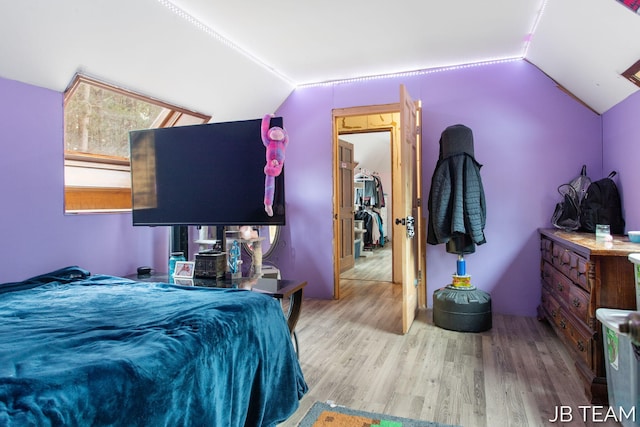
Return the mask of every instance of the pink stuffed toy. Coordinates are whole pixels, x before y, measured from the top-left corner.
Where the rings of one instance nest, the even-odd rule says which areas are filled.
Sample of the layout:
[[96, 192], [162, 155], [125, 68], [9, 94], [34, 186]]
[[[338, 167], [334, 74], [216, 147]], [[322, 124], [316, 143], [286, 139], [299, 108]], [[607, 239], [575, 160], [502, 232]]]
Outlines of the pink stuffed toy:
[[273, 216], [273, 209], [272, 209], [275, 187], [275, 177], [281, 174], [285, 157], [285, 150], [288, 143], [288, 135], [284, 129], [276, 126], [269, 128], [271, 118], [274, 114], [268, 114], [263, 117], [261, 127], [262, 140], [266, 150], [266, 164], [264, 168], [265, 178], [265, 190], [264, 201], [265, 211], [269, 216]]

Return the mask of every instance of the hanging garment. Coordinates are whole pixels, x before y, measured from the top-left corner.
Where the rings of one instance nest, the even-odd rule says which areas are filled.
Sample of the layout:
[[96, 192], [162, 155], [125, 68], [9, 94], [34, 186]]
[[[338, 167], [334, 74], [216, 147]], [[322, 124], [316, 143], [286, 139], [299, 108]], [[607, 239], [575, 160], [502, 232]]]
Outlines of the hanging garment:
[[357, 205], [363, 205], [364, 199], [364, 189], [360, 188], [356, 188], [355, 190], [354, 199], [354, 204]]
[[374, 178], [372, 180], [364, 182], [365, 186], [364, 192], [365, 200], [370, 201], [365, 205], [370, 206], [376, 206], [378, 202], [377, 197], [376, 182]]
[[378, 225], [377, 235], [375, 231], [374, 232], [374, 243], [375, 241], [375, 237], [378, 236], [378, 240], [377, 242], [380, 246], [384, 246], [385, 242], [384, 226], [383, 223], [382, 217], [380, 213], [376, 211], [371, 211], [371, 214], [375, 219]]
[[371, 232], [372, 236], [371, 235], [372, 245], [376, 245], [380, 244], [381, 232], [381, 228], [379, 216], [375, 213], [371, 211], [368, 211], [368, 214], [371, 216], [372, 220]]
[[377, 176], [373, 174], [372, 179], [364, 182], [364, 197], [370, 202], [366, 205], [378, 208], [385, 206], [384, 193], [382, 184], [381, 179]]
[[383, 188], [381, 179], [377, 176], [374, 175], [374, 180], [376, 185], [375, 189], [376, 195], [376, 202], [375, 207], [379, 208], [384, 207], [385, 207], [385, 201]]
[[369, 246], [373, 244], [372, 238], [373, 232], [372, 234], [373, 228], [373, 219], [371, 215], [365, 210], [361, 210], [355, 213], [355, 220], [363, 220], [363, 227], [366, 231], [363, 236], [363, 241], [364, 245]]
[[444, 130], [440, 139], [440, 156], [433, 174], [430, 193], [428, 203], [429, 215], [427, 242], [433, 245], [452, 242], [447, 245], [447, 251], [460, 254], [473, 252], [476, 246], [486, 242], [484, 232], [486, 221], [486, 208], [484, 192], [480, 172], [481, 165], [474, 158], [472, 130], [463, 125], [455, 125], [448, 127]]
[[379, 213], [369, 209], [364, 209], [355, 213], [354, 217], [357, 220], [363, 220], [363, 227], [366, 231], [363, 237], [363, 243], [367, 246], [384, 245], [385, 240], [382, 217]]

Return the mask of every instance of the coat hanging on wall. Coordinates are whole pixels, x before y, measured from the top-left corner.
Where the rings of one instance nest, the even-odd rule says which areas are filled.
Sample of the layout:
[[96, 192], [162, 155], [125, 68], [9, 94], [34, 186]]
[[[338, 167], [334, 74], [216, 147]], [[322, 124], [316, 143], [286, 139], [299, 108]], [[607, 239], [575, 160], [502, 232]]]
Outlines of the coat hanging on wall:
[[447, 252], [461, 254], [475, 252], [475, 246], [485, 243], [484, 229], [486, 221], [486, 208], [484, 192], [480, 172], [481, 165], [474, 158], [473, 135], [471, 129], [461, 124], [446, 127], [440, 138], [440, 155], [433, 174], [428, 204], [429, 216], [427, 238], [427, 242], [433, 245], [447, 243]]

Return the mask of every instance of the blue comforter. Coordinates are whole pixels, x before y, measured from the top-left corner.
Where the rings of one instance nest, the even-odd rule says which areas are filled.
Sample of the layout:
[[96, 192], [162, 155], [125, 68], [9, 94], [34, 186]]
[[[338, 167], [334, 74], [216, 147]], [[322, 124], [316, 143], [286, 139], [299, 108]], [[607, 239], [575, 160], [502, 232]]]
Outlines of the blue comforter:
[[188, 287], [157, 283], [142, 283], [105, 275], [91, 276], [81, 268], [67, 268], [23, 282], [0, 285], [0, 426], [48, 425], [55, 426], [271, 426], [284, 420], [295, 411], [307, 387], [300, 369], [281, 307], [277, 300], [265, 295], [244, 290]]

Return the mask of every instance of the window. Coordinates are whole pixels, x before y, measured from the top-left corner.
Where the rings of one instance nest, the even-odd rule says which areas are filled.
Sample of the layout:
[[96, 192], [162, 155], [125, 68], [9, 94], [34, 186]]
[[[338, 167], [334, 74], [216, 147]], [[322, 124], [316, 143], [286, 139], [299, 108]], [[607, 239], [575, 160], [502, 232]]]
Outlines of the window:
[[66, 213], [129, 211], [131, 207], [130, 172], [128, 131], [136, 129], [168, 127], [207, 123], [211, 117], [190, 111], [116, 87], [77, 74], [64, 95], [64, 131], [65, 209]]
[[626, 78], [633, 83], [638, 86], [640, 86], [640, 61], [638, 61], [632, 65], [629, 69], [622, 73], [622, 76]]

